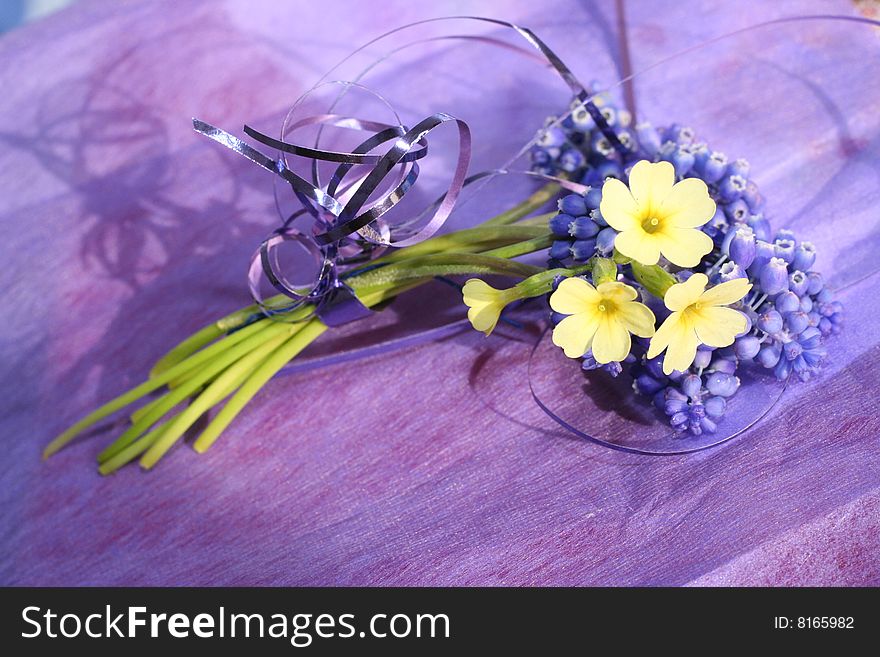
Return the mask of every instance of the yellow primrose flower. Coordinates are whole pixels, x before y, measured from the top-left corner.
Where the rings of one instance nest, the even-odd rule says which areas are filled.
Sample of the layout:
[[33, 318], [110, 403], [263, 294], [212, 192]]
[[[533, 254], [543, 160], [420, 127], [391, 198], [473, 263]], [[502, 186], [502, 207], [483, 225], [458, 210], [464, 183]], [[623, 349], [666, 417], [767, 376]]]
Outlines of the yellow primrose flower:
[[747, 329], [748, 321], [743, 313], [724, 306], [741, 300], [753, 286], [744, 278], [739, 278], [705, 289], [709, 279], [705, 274], [695, 273], [685, 283], [673, 284], [664, 296], [664, 304], [672, 312], [654, 334], [647, 355], [650, 359], [666, 350], [662, 369], [667, 376], [675, 370], [684, 371], [693, 363], [698, 345], [703, 344], [714, 347], [725, 347], [733, 343], [736, 337]]
[[553, 343], [563, 349], [566, 356], [577, 359], [591, 349], [593, 357], [600, 364], [623, 360], [629, 354], [631, 347], [630, 333], [643, 337], [651, 337], [654, 333], [655, 318], [649, 307], [634, 301], [638, 296], [635, 289], [623, 283], [615, 281], [602, 282], [596, 289], [583, 278], [567, 278], [561, 282], [550, 298], [550, 306], [556, 312], [568, 315], [555, 328], [552, 335]]
[[610, 177], [603, 185], [600, 206], [601, 215], [610, 226], [618, 231], [614, 245], [621, 254], [646, 265], [656, 265], [661, 254], [673, 264], [683, 267], [694, 267], [713, 249], [713, 240], [699, 229], [714, 216], [716, 205], [710, 197], [705, 182], [696, 178], [689, 178], [676, 183], [673, 164], [663, 161], [654, 164], [643, 159], [633, 166], [629, 179], [629, 188], [619, 180]]
[[468, 318], [474, 328], [482, 332], [487, 336], [493, 331], [505, 306], [515, 300], [521, 298], [520, 290], [515, 287], [504, 290], [498, 290], [479, 279], [469, 279], [464, 285], [462, 289], [464, 303], [469, 307]]

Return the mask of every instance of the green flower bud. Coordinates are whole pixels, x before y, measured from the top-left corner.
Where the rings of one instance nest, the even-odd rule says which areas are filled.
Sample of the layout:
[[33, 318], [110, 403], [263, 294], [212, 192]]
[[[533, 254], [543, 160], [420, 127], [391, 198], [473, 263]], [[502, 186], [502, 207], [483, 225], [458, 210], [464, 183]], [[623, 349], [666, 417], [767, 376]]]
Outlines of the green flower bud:
[[631, 265], [634, 277], [642, 286], [647, 291], [658, 298], [663, 299], [667, 290], [677, 282], [674, 276], [658, 265], [647, 266], [632, 260]]
[[592, 265], [592, 275], [593, 283], [596, 287], [605, 282], [616, 281], [618, 272], [617, 266], [612, 259], [606, 258], [595, 257], [591, 259]]

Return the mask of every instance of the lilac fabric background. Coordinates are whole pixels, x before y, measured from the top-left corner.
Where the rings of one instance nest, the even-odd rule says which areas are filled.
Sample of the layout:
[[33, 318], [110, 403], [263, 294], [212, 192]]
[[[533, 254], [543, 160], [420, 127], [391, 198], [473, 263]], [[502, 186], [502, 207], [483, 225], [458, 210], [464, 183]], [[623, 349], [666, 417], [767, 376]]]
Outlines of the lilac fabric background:
[[[878, 177], [876, 110], [860, 106], [855, 73], [834, 66], [827, 84], [852, 89], [852, 96], [803, 106], [782, 156], [779, 134], [747, 123], [756, 110], [745, 93], [739, 120], [711, 115], [712, 98], [739, 93], [697, 55], [649, 74], [640, 88], [652, 117], [677, 110], [661, 90], [687, 73], [705, 80], [688, 116], [711, 141], [753, 160], [757, 178], [787, 222], [808, 233], [823, 251], [822, 268], [836, 278], [848, 310], [848, 331], [829, 345], [835, 359], [821, 379], [789, 388], [771, 415], [746, 434], [718, 449], [687, 457], [640, 458], [591, 446], [558, 430], [530, 400], [524, 372], [532, 338], [509, 330], [488, 340], [473, 332], [384, 357], [273, 380], [212, 449], [201, 457], [183, 445], [148, 475], [132, 466], [107, 479], [97, 475], [93, 459], [118, 427], [104, 427], [43, 464], [38, 455], [47, 441], [83, 413], [141, 379], [155, 359], [189, 332], [247, 302], [243, 272], [249, 252], [275, 221], [270, 182], [262, 173], [193, 135], [187, 120], [196, 115], [234, 130], [247, 120], [274, 127], [294, 99], [354, 46], [398, 24], [438, 14], [491, 14], [534, 28], [586, 78], [617, 79], [615, 6], [611, 2], [493, 3], [383, 3], [381, 12], [364, 2], [87, 2], [1, 38], [0, 209], [3, 266], [0, 270], [3, 459], [0, 468], [0, 583], [33, 585], [124, 584], [258, 585], [639, 584], [880, 584], [880, 431], [876, 275], [855, 283], [860, 272], [876, 268]], [[744, 13], [739, 2], [686, 2], [630, 2], [628, 13], [636, 71], [705, 39], [763, 20], [802, 13], [857, 14], [851, 2], [767, 2]], [[411, 298], [377, 319], [364, 342], [431, 325], [424, 308], [449, 307], [448, 296]], [[464, 68], [461, 79], [437, 78], [409, 113], [436, 111], [455, 91], [462, 106], [491, 102]], [[880, 34], [862, 26], [853, 40], [830, 40], [827, 52], [849, 51], [876, 74]], [[514, 102], [494, 125], [498, 140], [524, 141], [535, 129], [521, 122], [552, 104], [524, 108]], [[804, 197], [828, 204], [828, 221], [798, 226]], [[814, 143], [800, 140], [806, 115], [819, 132]], [[821, 177], [831, 151], [844, 176]], [[804, 24], [804, 43], [819, 43], [823, 34]], [[789, 49], [797, 62], [801, 45], [795, 40], [771, 45]], [[741, 57], [761, 58], [759, 47]]]

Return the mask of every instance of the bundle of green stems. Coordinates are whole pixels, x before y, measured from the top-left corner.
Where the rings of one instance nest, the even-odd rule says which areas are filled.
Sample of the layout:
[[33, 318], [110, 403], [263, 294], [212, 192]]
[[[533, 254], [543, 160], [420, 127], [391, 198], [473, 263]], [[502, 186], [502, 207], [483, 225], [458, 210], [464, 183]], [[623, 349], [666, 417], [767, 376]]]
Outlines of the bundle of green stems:
[[[113, 414], [136, 403], [143, 403], [130, 413], [130, 426], [98, 455], [99, 472], [108, 474], [137, 459], [145, 470], [153, 467], [205, 413], [218, 409], [192, 445], [200, 454], [212, 446], [231, 422], [274, 375], [329, 329], [307, 305], [278, 317], [262, 315], [259, 307], [251, 305], [209, 324], [181, 342], [156, 362], [145, 381], [93, 411], [56, 437], [44, 450], [44, 458], [53, 455], [85, 430]], [[522, 280], [541, 274], [538, 280], [549, 289], [548, 270], [520, 262], [514, 258], [548, 248], [553, 239], [546, 222], [555, 212], [530, 216], [557, 196], [559, 186], [552, 184], [542, 187], [523, 202], [473, 228], [443, 234], [373, 260], [360, 271], [350, 272], [344, 280], [365, 306], [374, 307], [441, 276], [478, 275], [499, 275]], [[267, 300], [269, 306], [290, 300], [280, 295]], [[553, 275], [575, 273], [555, 269]]]

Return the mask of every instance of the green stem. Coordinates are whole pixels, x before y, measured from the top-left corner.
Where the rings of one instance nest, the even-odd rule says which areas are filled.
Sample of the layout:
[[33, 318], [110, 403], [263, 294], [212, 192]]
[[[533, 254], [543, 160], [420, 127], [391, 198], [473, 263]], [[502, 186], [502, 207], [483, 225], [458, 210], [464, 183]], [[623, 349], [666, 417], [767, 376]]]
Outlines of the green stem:
[[548, 225], [549, 220], [557, 214], [557, 211], [552, 211], [547, 213], [536, 215], [527, 219], [518, 222], [516, 226], [539, 226], [546, 229]]
[[424, 278], [465, 274], [486, 275], [494, 274], [525, 278], [544, 270], [543, 269], [492, 255], [480, 254], [441, 253], [414, 258], [366, 272], [357, 277], [352, 278], [347, 281], [355, 291], [365, 288], [385, 284], [391, 284], [417, 278]]
[[[201, 329], [174, 347], [157, 361], [149, 373], [151, 378], [156, 376], [173, 366], [181, 362], [218, 337], [240, 327], [261, 310], [255, 305], [251, 305], [234, 312]], [[288, 316], [288, 321], [295, 321], [306, 318], [307, 314], [303, 309], [298, 309]], [[266, 301], [267, 305], [284, 299], [283, 295], [277, 295]]]
[[527, 216], [553, 199], [558, 193], [560, 188], [558, 184], [554, 183], [548, 183], [529, 196], [525, 201], [502, 213], [488, 220], [481, 225], [486, 226], [493, 226], [510, 224], [515, 222], [522, 218]]
[[150, 447], [155, 441], [159, 439], [169, 424], [164, 424], [152, 430], [135, 442], [122, 449], [102, 463], [100, 463], [98, 470], [103, 475], [109, 475], [136, 458]]
[[221, 327], [219, 321], [204, 327], [181, 342], [169, 351], [153, 365], [149, 373], [150, 378], [160, 374], [190, 355], [220, 337], [226, 332]]
[[131, 412], [129, 418], [132, 423], [136, 422], [154, 407], [159, 404], [164, 396], [164, 395], [152, 400]]
[[80, 420], [56, 437], [44, 450], [43, 457], [47, 458], [69, 443], [82, 431], [162, 386], [177, 376], [210, 360], [217, 355], [252, 336], [266, 327], [267, 321], [259, 321], [225, 337], [185, 360], [177, 364], [103, 405]]
[[434, 237], [409, 247], [397, 250], [370, 262], [369, 267], [393, 263], [420, 256], [452, 251], [462, 253], [477, 252], [539, 237], [547, 233], [546, 225], [519, 225], [503, 226], [480, 226], [475, 228], [462, 230]]
[[591, 270], [594, 267], [592, 261], [585, 264], [572, 268], [560, 268], [543, 271], [529, 278], [522, 281], [515, 286], [519, 292], [517, 298], [522, 299], [542, 296], [548, 293], [552, 290], [554, 280], [559, 276], [568, 277], [572, 277]]
[[[169, 421], [160, 435], [150, 439], [148, 444], [144, 441], [147, 449], [161, 451], [162, 455], [197, 421], [200, 416], [231, 393], [277, 348], [290, 337], [290, 333], [285, 331], [264, 343], [230, 365], [183, 411]], [[298, 332], [302, 325], [291, 326], [294, 335]]]
[[549, 247], [555, 239], [552, 233], [548, 233], [545, 228], [543, 235], [529, 240], [506, 246], [490, 250], [480, 254], [483, 256], [506, 259], [513, 258], [531, 253]]
[[269, 340], [282, 333], [287, 334], [297, 329], [299, 325], [275, 323], [269, 322], [266, 326], [247, 339], [220, 354], [206, 363], [194, 377], [164, 396], [161, 402], [154, 406], [99, 455], [99, 461], [104, 461], [130, 444], [172, 409], [202, 386], [206, 382], [221, 372], [227, 367]]
[[[285, 365], [325, 331], [327, 327], [317, 319], [313, 319], [298, 333], [289, 339], [258, 367], [256, 368], [194, 443], [195, 451], [202, 453], [212, 445], [227, 426], [262, 387]], [[141, 460], [141, 466], [149, 470], [165, 452], [167, 448], [164, 443], [156, 442], [147, 452]]]

